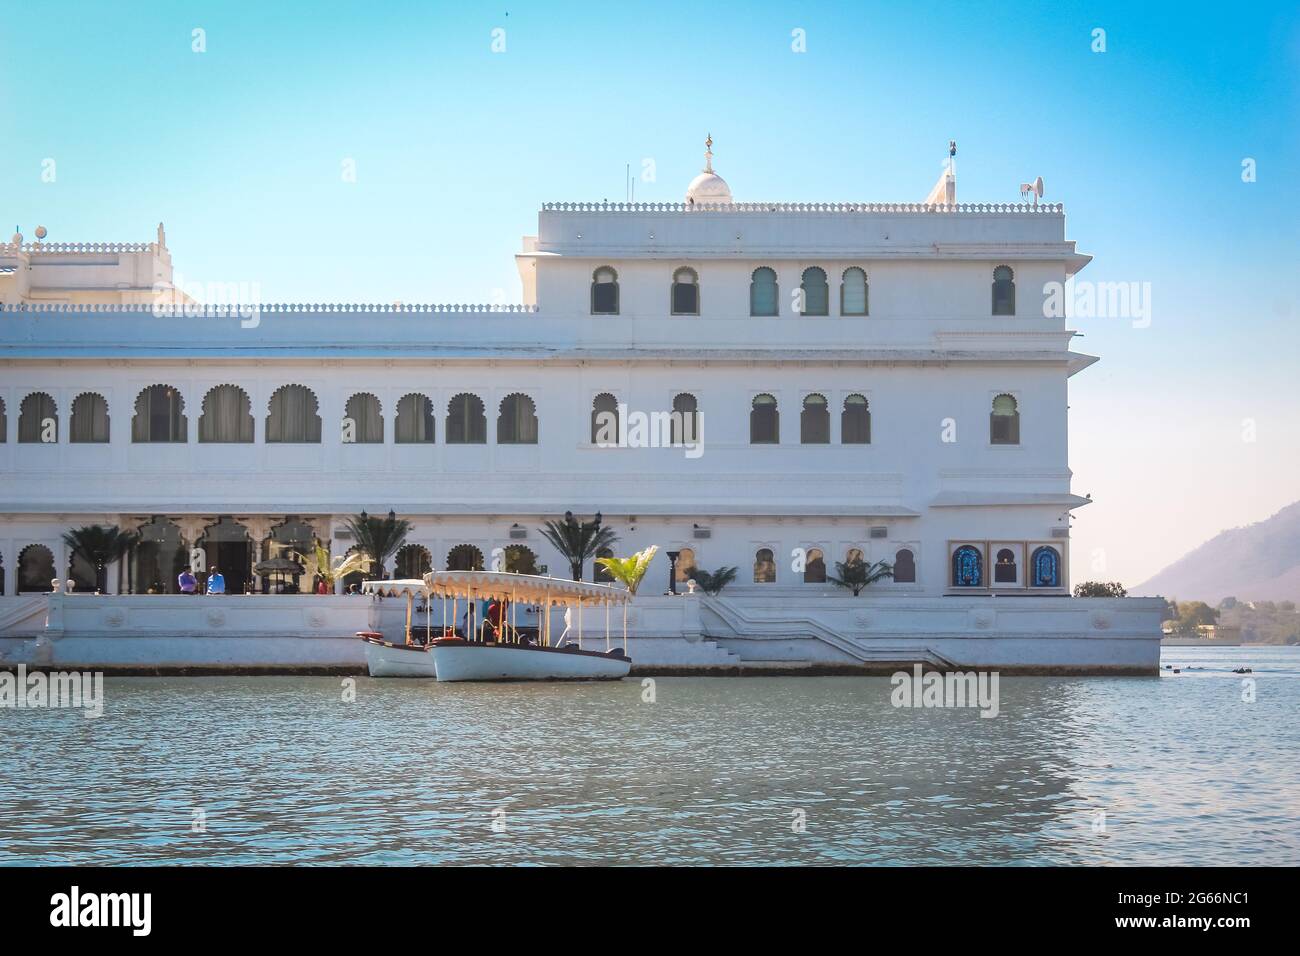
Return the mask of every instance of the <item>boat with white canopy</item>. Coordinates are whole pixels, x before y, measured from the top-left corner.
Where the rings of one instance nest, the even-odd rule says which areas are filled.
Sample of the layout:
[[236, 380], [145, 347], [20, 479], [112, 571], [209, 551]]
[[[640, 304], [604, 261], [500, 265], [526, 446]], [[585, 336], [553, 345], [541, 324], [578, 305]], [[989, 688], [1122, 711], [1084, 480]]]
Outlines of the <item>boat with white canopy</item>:
[[[622, 648], [611, 647], [610, 623], [611, 609], [630, 603], [632, 594], [612, 586], [543, 576], [491, 571], [435, 571], [425, 574], [423, 582], [431, 597], [442, 600], [444, 619], [449, 610], [453, 627], [463, 619], [457, 616], [464, 607], [468, 612], [459, 633], [433, 639], [432, 650], [438, 681], [585, 680], [618, 680], [628, 675], [632, 663], [626, 652], [626, 632]], [[604, 620], [605, 650], [583, 648], [584, 628]], [[520, 608], [535, 607], [540, 615], [535, 628], [520, 627], [518, 618]], [[552, 613], [553, 608], [565, 608], [568, 625], [558, 637], [553, 634]], [[487, 602], [488, 613], [477, 613], [480, 602]]]
[[[507, 572], [477, 571], [433, 571], [420, 580], [373, 580], [362, 583], [362, 593], [378, 597], [406, 597], [404, 641], [389, 641], [377, 630], [357, 633], [365, 643], [369, 673], [373, 677], [436, 677], [441, 681], [584, 680], [618, 680], [628, 675], [632, 663], [626, 652], [626, 616], [623, 625], [623, 647], [613, 647], [610, 626], [612, 608], [630, 604], [632, 594], [610, 585]], [[584, 637], [590, 640], [593, 623], [604, 628], [605, 650], [583, 648]], [[565, 608], [565, 628], [557, 637], [553, 632], [552, 609]], [[538, 624], [531, 626], [519, 623], [520, 610], [536, 610]], [[414, 614], [415, 598], [421, 598], [427, 619], [421, 628]], [[434, 598], [440, 602], [439, 623], [434, 623]]]
[[370, 580], [362, 583], [361, 592], [381, 599], [385, 597], [406, 597], [404, 640], [400, 643], [389, 641], [379, 631], [361, 631], [356, 635], [366, 643], [366, 655], [370, 677], [400, 677], [435, 678], [436, 671], [430, 645], [435, 635], [427, 616], [425, 629], [412, 629], [415, 597], [422, 598], [427, 615], [430, 609], [429, 591], [424, 582], [418, 579], [399, 580]]

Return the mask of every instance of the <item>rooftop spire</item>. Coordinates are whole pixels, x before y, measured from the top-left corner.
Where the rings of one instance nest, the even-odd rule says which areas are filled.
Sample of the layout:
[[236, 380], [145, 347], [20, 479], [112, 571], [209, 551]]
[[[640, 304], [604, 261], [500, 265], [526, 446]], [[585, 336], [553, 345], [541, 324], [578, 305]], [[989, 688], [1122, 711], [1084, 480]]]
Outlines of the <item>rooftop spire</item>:
[[712, 144], [711, 133], [707, 134], [706, 143], [706, 152], [705, 154], [706, 164], [703, 171], [707, 173], [712, 173]]

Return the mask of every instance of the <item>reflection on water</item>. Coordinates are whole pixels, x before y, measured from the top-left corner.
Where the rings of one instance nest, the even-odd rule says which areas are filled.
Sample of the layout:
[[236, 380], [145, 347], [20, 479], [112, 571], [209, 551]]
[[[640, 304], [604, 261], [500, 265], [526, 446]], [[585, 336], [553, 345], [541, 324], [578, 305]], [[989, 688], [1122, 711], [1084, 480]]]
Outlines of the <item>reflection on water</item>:
[[[439, 685], [430, 682], [357, 680], [357, 702], [344, 704], [338, 678], [109, 678], [104, 718], [89, 721], [74, 711], [0, 710], [0, 863], [505, 863], [1300, 864], [1295, 815], [1300, 806], [1300, 649], [1167, 648], [1164, 659], [1184, 669], [1155, 678], [1002, 678], [1000, 717], [982, 720], [976, 710], [896, 710], [889, 705], [889, 678], [659, 678], [654, 703], [643, 702], [641, 684]], [[1235, 665], [1253, 666], [1258, 700], [1244, 704]], [[806, 831], [792, 830], [796, 810], [806, 813]], [[1105, 832], [1093, 832], [1097, 810], [1106, 811]], [[202, 811], [207, 831], [192, 832], [196, 809]]]

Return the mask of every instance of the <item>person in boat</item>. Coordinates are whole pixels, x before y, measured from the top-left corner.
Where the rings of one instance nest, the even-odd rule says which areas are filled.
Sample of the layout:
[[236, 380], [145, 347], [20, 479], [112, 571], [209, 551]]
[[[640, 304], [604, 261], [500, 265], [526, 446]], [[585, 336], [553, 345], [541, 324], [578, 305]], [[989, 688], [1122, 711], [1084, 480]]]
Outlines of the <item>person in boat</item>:
[[468, 640], [473, 640], [477, 639], [478, 635], [476, 631], [477, 609], [477, 602], [471, 600], [467, 604], [467, 608], [463, 617], [463, 628], [461, 636]]
[[504, 635], [504, 624], [506, 620], [506, 606], [504, 601], [493, 598], [488, 603], [485, 615], [489, 631], [495, 640], [502, 640]]

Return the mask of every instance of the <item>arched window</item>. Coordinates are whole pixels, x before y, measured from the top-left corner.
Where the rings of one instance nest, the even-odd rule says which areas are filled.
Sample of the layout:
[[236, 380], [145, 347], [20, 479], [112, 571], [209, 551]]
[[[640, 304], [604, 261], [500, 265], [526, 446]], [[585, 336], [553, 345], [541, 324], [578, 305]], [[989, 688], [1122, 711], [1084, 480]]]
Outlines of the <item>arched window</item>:
[[767, 548], [761, 548], [756, 551], [755, 555], [753, 580], [756, 584], [776, 583], [776, 566], [773, 549]]
[[779, 290], [776, 271], [768, 267], [759, 267], [752, 272], [750, 291], [750, 316], [777, 316], [779, 312]]
[[865, 559], [864, 552], [859, 548], [850, 548], [846, 551], [845, 564], [854, 564], [863, 563]]
[[1046, 587], [1055, 588], [1061, 586], [1060, 562], [1060, 554], [1056, 549], [1049, 546], [1043, 546], [1034, 550], [1031, 556], [1031, 573], [1030, 584], [1034, 587]]
[[321, 443], [321, 422], [318, 412], [318, 401], [313, 391], [305, 386], [293, 384], [280, 387], [272, 396], [268, 404], [269, 412], [265, 425], [265, 441], [269, 443]]
[[[312, 554], [318, 536], [313, 526], [295, 515], [287, 515], [285, 520], [271, 527], [268, 536], [262, 540], [262, 560], [287, 559], [294, 561], [292, 554]], [[298, 562], [298, 570], [285, 573], [262, 575], [262, 589], [265, 594], [274, 587], [277, 593], [301, 593], [301, 564]]]
[[483, 556], [481, 551], [475, 546], [468, 544], [458, 544], [449, 551], [446, 560], [446, 569], [450, 571], [472, 571], [483, 570]]
[[[7, 442], [7, 415], [5, 401], [0, 397], [0, 443]], [[4, 594], [2, 585], [0, 583], [0, 596]]]
[[1011, 316], [1015, 315], [1015, 290], [1013, 270], [1009, 266], [1001, 265], [994, 269], [992, 288], [992, 314], [996, 316], [1002, 315]]
[[179, 391], [170, 385], [158, 384], [147, 387], [138, 394], [135, 404], [135, 412], [132, 424], [132, 442], [137, 443], [182, 443], [187, 441], [187, 417], [184, 413], [184, 401]]
[[700, 311], [698, 275], [694, 270], [688, 267], [684, 267], [674, 271], [671, 292], [671, 314], [678, 315], [698, 315]]
[[750, 418], [751, 434], [751, 444], [779, 443], [779, 413], [776, 400], [771, 394], [761, 394], [753, 399]]
[[1018, 572], [1016, 558], [1013, 549], [1004, 548], [998, 550], [995, 561], [994, 574], [994, 583], [1015, 584], [1018, 579]]
[[910, 549], [903, 548], [896, 552], [893, 568], [894, 572], [892, 580], [896, 583], [916, 583], [916, 570], [914, 554]]
[[990, 440], [991, 444], [1010, 445], [1017, 445], [1020, 441], [1018, 404], [1015, 398], [1007, 393], [995, 396], [990, 417]]
[[617, 398], [611, 394], [603, 392], [594, 398], [591, 416], [591, 443], [601, 447], [616, 447], [619, 443], [619, 434], [620, 428]]
[[869, 444], [871, 440], [871, 419], [868, 400], [862, 395], [854, 393], [845, 399], [841, 417], [841, 444]]
[[536, 555], [528, 546], [513, 544], [504, 547], [504, 556], [503, 569], [508, 572], [520, 574], [534, 575], [539, 574]]
[[342, 425], [342, 440], [343, 444], [383, 443], [384, 434], [381, 404], [375, 395], [368, 393], [358, 393], [350, 397], [346, 403]]
[[225, 581], [225, 593], [230, 594], [249, 593], [253, 580], [254, 544], [248, 529], [231, 515], [219, 516], [216, 522], [206, 526], [195, 546], [203, 550], [207, 569], [219, 569]]
[[982, 555], [979, 549], [970, 545], [963, 545], [954, 551], [952, 557], [952, 587], [983, 587]]
[[820, 548], [809, 548], [806, 553], [806, 558], [804, 576], [804, 583], [826, 583], [827, 575], [824, 554]]
[[858, 267], [850, 267], [842, 273], [841, 294], [841, 315], [860, 315], [864, 316], [868, 314], [868, 283], [865, 271]]
[[55, 443], [58, 439], [58, 419], [57, 406], [51, 396], [43, 392], [35, 392], [26, 396], [21, 403], [20, 407], [18, 429], [18, 443]]
[[254, 423], [251, 411], [251, 400], [243, 388], [229, 384], [223, 384], [210, 389], [203, 399], [198, 427], [198, 442], [203, 443], [252, 443], [254, 439]]
[[54, 555], [48, 547], [40, 544], [31, 544], [20, 550], [18, 558], [18, 594], [27, 593], [50, 593], [52, 589], [52, 582], [56, 575]]
[[680, 548], [678, 559], [675, 568], [675, 579], [678, 584], [683, 584], [695, 577], [697, 570], [696, 554], [692, 548]]
[[697, 398], [691, 393], [678, 393], [673, 400], [673, 411], [670, 419], [671, 443], [676, 445], [697, 443], [701, 438], [700, 415]]
[[177, 578], [182, 568], [189, 566], [188, 550], [180, 529], [174, 522], [164, 516], [155, 516], [137, 530], [138, 543], [131, 553], [129, 564], [129, 585], [132, 593], [176, 593], [178, 589]]
[[461, 393], [452, 398], [449, 404], [445, 430], [447, 444], [486, 444], [486, 422], [484, 404], [475, 394]]
[[70, 552], [66, 578], [73, 580], [73, 593], [95, 593], [98, 589], [98, 572], [94, 565], [78, 552]]
[[533, 400], [527, 396], [520, 393], [514, 393], [505, 397], [500, 406], [497, 424], [497, 444], [538, 444], [538, 423]]
[[829, 413], [827, 399], [819, 394], [810, 394], [804, 399], [801, 414], [801, 444], [825, 444], [830, 442]]
[[395, 424], [395, 443], [433, 443], [435, 439], [435, 420], [432, 401], [424, 394], [412, 393], [402, 397], [397, 404]]
[[407, 580], [422, 579], [423, 575], [432, 570], [432, 563], [430, 551], [420, 544], [406, 544], [397, 551], [394, 560], [394, 578]]
[[72, 402], [69, 435], [70, 443], [108, 443], [110, 439], [110, 425], [107, 402], [102, 395], [87, 392], [77, 396]]
[[818, 267], [808, 267], [802, 274], [801, 288], [803, 295], [803, 308], [801, 314], [807, 316], [825, 316], [829, 314], [829, 295], [827, 277], [825, 271]]
[[[606, 567], [598, 561], [593, 561], [593, 581], [597, 583], [614, 583], [614, 579]], [[614, 551], [610, 548], [606, 547], [598, 550], [595, 556], [597, 559], [602, 558], [610, 558], [614, 557]]]
[[617, 273], [612, 267], [604, 266], [594, 270], [591, 288], [591, 314], [596, 315], [615, 315], [619, 313], [619, 287]]

